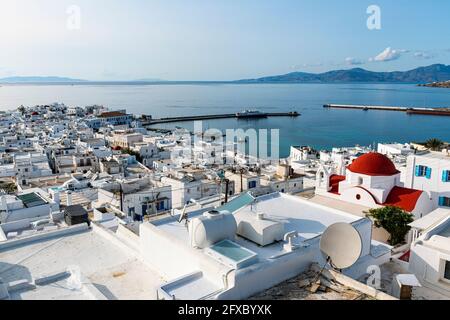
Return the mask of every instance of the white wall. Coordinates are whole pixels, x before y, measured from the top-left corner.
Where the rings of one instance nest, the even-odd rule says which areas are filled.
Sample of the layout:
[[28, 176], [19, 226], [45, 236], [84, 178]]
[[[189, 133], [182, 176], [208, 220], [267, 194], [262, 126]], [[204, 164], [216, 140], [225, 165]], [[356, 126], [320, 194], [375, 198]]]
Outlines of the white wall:
[[429, 288], [447, 291], [448, 298], [450, 298], [450, 282], [445, 282], [441, 280], [442, 278], [443, 266], [442, 264], [445, 260], [450, 261], [450, 254], [419, 244], [414, 244], [411, 249], [411, 254], [409, 264], [409, 271], [415, 274], [421, 284]]
[[227, 272], [228, 267], [223, 265], [206, 255], [201, 251], [192, 248], [180, 239], [173, 237], [149, 223], [141, 223], [139, 232], [141, 253], [145, 262], [150, 266], [154, 268], [168, 281], [178, 278], [197, 271], [202, 271], [205, 277], [222, 288], [223, 283], [222, 274]]
[[[439, 197], [442, 196], [450, 197], [450, 182], [442, 182], [442, 171], [446, 170], [450, 170], [450, 157], [446, 159], [424, 155], [410, 155], [407, 160], [407, 168], [405, 174], [405, 187], [426, 191], [433, 200], [433, 210], [439, 206]], [[420, 165], [432, 168], [432, 172], [431, 179], [427, 179], [426, 177], [415, 177], [415, 166]]]

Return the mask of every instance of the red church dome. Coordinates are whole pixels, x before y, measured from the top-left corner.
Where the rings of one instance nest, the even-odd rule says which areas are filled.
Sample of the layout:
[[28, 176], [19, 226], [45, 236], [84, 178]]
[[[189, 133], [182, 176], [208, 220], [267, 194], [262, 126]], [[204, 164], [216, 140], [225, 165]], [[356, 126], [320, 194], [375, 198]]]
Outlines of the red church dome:
[[387, 157], [379, 153], [372, 152], [363, 155], [354, 160], [351, 165], [347, 167], [351, 172], [356, 173], [372, 176], [391, 176], [400, 173], [395, 167], [392, 161]]

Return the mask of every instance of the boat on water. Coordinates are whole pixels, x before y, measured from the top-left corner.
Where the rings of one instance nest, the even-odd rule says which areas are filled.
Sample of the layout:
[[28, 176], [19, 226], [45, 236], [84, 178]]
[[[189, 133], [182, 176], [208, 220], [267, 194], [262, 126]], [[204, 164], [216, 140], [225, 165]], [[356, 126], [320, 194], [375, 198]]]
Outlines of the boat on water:
[[267, 113], [265, 113], [255, 110], [247, 110], [240, 112], [236, 113], [236, 117], [239, 118], [265, 118], [268, 116]]

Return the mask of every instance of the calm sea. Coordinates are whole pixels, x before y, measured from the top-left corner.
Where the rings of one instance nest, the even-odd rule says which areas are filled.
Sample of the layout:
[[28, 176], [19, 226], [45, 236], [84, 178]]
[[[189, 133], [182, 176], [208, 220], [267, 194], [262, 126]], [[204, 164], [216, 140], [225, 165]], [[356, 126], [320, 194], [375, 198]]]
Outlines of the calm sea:
[[[299, 111], [303, 116], [296, 118], [274, 118], [255, 120], [218, 120], [203, 122], [204, 127], [224, 129], [233, 128], [280, 129], [280, 156], [288, 155], [290, 145], [308, 145], [321, 149], [326, 149], [336, 146], [370, 145], [377, 142], [399, 142], [420, 141], [430, 138], [437, 138], [450, 141], [450, 117], [443, 117], [412, 115], [396, 112], [324, 109], [323, 104], [331, 103], [423, 107], [450, 107], [450, 89], [427, 88], [406, 84], [186, 84], [118, 85], [90, 84], [86, 85], [4, 85], [0, 87], [0, 110], [13, 109], [22, 104], [28, 106], [58, 102], [80, 106], [96, 104], [102, 104], [112, 109], [125, 108], [130, 112], [138, 114], [149, 114], [154, 117], [227, 113], [251, 109], [269, 112], [286, 111]], [[193, 126], [190, 122], [157, 126], [163, 128], [182, 126], [192, 130]]]

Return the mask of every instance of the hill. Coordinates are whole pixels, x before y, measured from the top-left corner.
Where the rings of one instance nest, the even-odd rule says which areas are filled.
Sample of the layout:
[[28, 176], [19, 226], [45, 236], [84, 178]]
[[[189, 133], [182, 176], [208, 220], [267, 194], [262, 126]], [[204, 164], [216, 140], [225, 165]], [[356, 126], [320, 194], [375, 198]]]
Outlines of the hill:
[[303, 83], [318, 83], [373, 82], [404, 83], [426, 83], [446, 81], [450, 78], [450, 65], [437, 64], [424, 67], [420, 67], [409, 71], [377, 72], [371, 71], [360, 68], [356, 68], [345, 70], [336, 70], [318, 74], [301, 72], [294, 72], [282, 75], [271, 76], [254, 79], [247, 79], [234, 81], [238, 83]]

